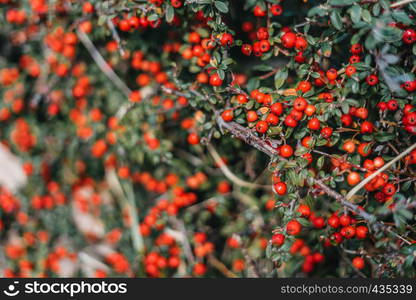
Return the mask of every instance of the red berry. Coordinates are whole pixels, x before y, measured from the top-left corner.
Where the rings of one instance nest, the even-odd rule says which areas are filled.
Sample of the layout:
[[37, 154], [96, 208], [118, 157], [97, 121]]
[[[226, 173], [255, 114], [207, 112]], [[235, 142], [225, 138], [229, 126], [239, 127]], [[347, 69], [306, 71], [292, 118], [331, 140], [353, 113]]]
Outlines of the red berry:
[[302, 225], [296, 220], [292, 220], [288, 222], [286, 226], [287, 233], [290, 235], [296, 235], [300, 233], [302, 228]]
[[250, 56], [253, 50], [252, 46], [249, 44], [243, 44], [241, 48], [242, 53], [247, 56]]
[[265, 9], [263, 9], [260, 5], [256, 5], [254, 8], [253, 13], [256, 17], [262, 17], [266, 16], [266, 12], [267, 13]]
[[296, 49], [302, 51], [306, 50], [308, 46], [308, 44], [307, 40], [302, 37], [298, 37], [296, 38], [295, 47]]
[[263, 134], [264, 133], [268, 130], [268, 126], [269, 127], [267, 122], [262, 120], [261, 120], [257, 122], [256, 127], [256, 131]]
[[275, 234], [273, 235], [271, 240], [272, 244], [276, 246], [280, 246], [284, 244], [285, 238], [285, 236], [284, 235], [279, 233], [280, 234]]
[[365, 265], [364, 259], [360, 257], [355, 257], [354, 259], [353, 257], [352, 263], [355, 268], [359, 269], [363, 269]]
[[328, 225], [333, 228], [338, 228], [340, 225], [340, 221], [338, 216], [334, 215], [329, 218], [328, 219]]
[[291, 32], [288, 32], [284, 34], [281, 39], [282, 43], [282, 45], [286, 48], [293, 48], [295, 46], [296, 42], [296, 38], [297, 38], [295, 33]]
[[376, 85], [379, 81], [378, 77], [376, 77], [378, 76], [373, 74], [368, 76], [367, 75], [366, 81], [368, 85], [372, 86]]
[[222, 46], [231, 46], [233, 43], [233, 37], [232, 35], [228, 33], [224, 33], [224, 35], [223, 33], [220, 39], [220, 42]]
[[354, 74], [356, 73], [356, 68], [354, 66], [348, 65], [350, 66], [347, 66], [345, 70], [345, 74], [349, 77], [350, 77]]
[[272, 15], [277, 16], [281, 15], [283, 11], [281, 6], [278, 4], [273, 4], [270, 8], [270, 10], [272, 14]]
[[221, 115], [223, 120], [226, 122], [229, 122], [233, 120], [233, 111], [231, 109], [223, 111]]
[[350, 49], [350, 51], [352, 54], [356, 54], [356, 55], [361, 53], [362, 51], [362, 47], [361, 45], [357, 43], [358, 44], [353, 44]]
[[286, 183], [282, 182], [279, 182], [274, 185], [274, 190], [277, 194], [281, 196], [285, 195], [287, 191], [287, 187]]
[[268, 29], [265, 27], [260, 27], [257, 31], [256, 35], [258, 40], [264, 40], [269, 38], [269, 36]]
[[406, 44], [413, 44], [416, 40], [416, 31], [412, 29], [408, 28], [410, 29], [407, 29], [403, 32], [402, 39]]
[[283, 157], [287, 158], [292, 156], [293, 154], [293, 148], [289, 145], [284, 145], [280, 147], [280, 155]]
[[358, 226], [356, 229], [356, 234], [357, 238], [363, 239], [366, 238], [366, 237], [368, 233], [368, 228], [365, 226]]
[[312, 119], [308, 121], [308, 128], [312, 130], [318, 130], [320, 127], [320, 123], [319, 119], [315, 118], [312, 118]]
[[215, 86], [221, 86], [223, 82], [223, 81], [217, 73], [216, 73], [212, 75], [211, 74], [209, 81], [210, 85]]

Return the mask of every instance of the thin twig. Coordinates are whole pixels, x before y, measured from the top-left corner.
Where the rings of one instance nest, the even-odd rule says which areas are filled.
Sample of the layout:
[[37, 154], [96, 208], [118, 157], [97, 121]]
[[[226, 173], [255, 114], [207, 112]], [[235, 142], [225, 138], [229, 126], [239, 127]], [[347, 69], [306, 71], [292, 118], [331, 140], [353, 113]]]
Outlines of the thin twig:
[[129, 97], [131, 93], [131, 89], [126, 85], [108, 64], [100, 54], [97, 49], [89, 38], [88, 35], [78, 28], [77, 28], [76, 32], [81, 41], [88, 51], [98, 66], [101, 70], [116, 86], [126, 97]]
[[171, 222], [176, 228], [176, 229], [180, 231], [183, 237], [181, 243], [182, 241], [184, 251], [187, 258], [187, 259], [191, 265], [195, 265], [195, 258], [192, 252], [192, 249], [190, 243], [188, 239], [187, 232], [184, 223], [180, 220], [175, 217], [170, 217], [169, 219]]
[[243, 256], [244, 254], [245, 259], [247, 262], [252, 271], [254, 279], [255, 278], [260, 278], [262, 277], [260, 271], [257, 266], [255, 262], [251, 257], [248, 252], [246, 248], [243, 247], [242, 250]]
[[225, 176], [230, 180], [237, 185], [244, 187], [246, 187], [252, 189], [267, 189], [271, 190], [273, 186], [269, 185], [262, 185], [245, 181], [239, 178], [233, 173], [231, 171], [226, 165], [221, 158], [216, 150], [212, 145], [213, 144], [207, 144], [207, 148], [216, 163], [222, 171]]
[[110, 29], [111, 32], [115, 41], [116, 41], [120, 55], [123, 57], [124, 57], [125, 53], [124, 49], [121, 43], [121, 40], [116, 28], [115, 27], [113, 23], [110, 19], [107, 19], [107, 24]]
[[414, 0], [403, 0], [396, 2], [390, 5], [391, 8], [395, 8], [400, 6], [416, 1]]
[[347, 193], [346, 198], [348, 200], [350, 200], [358, 191], [382, 172], [386, 170], [392, 166], [395, 163], [401, 159], [412, 151], [416, 148], [416, 143], [415, 143], [395, 158], [392, 160], [363, 180]]
[[239, 277], [230, 270], [220, 261], [214, 256], [213, 255], [209, 255], [208, 258], [208, 262], [214, 267], [218, 270], [225, 276], [229, 278], [236, 278]]
[[143, 238], [139, 229], [139, 218], [137, 213], [137, 209], [132, 195], [126, 196], [114, 170], [109, 170], [106, 174], [107, 180], [111, 189], [121, 203], [121, 206], [128, 211], [131, 218], [131, 223], [129, 224], [131, 237], [133, 242], [133, 246], [139, 254], [143, 254], [144, 250]]

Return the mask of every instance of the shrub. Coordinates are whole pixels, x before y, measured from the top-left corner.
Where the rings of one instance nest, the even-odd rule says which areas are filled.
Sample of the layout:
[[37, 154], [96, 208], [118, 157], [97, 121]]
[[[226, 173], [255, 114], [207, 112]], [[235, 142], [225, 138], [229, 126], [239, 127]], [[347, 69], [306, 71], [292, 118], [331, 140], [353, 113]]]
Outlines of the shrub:
[[0, 236], [6, 259], [3, 276], [142, 276], [157, 277], [188, 276], [228, 277], [305, 276], [323, 277], [362, 276], [380, 277], [415, 276], [415, 245], [416, 117], [415, 106], [416, 3], [411, 0], [330, 0], [324, 1], [234, 0], [188, 0], [88, 1], [0, 0], [1, 12], [0, 81], [2, 100], [0, 106], [0, 135], [3, 147], [21, 159], [21, 165], [4, 174], [12, 178], [23, 172], [27, 182], [17, 190], [2, 182], [0, 193]]

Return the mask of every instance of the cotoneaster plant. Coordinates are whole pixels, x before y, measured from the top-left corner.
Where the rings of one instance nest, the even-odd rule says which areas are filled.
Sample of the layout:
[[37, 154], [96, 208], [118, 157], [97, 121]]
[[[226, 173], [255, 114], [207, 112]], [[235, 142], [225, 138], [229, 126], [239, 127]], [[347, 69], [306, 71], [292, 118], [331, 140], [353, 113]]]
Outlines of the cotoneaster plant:
[[415, 61], [416, 49], [416, 2], [411, 0], [319, 0], [301, 1], [257, 0], [136, 0], [85, 1], [1, 0], [0, 35], [5, 42], [0, 46], [0, 139], [4, 148], [20, 158], [26, 183], [15, 191], [0, 181], [0, 242], [7, 260], [1, 271], [5, 277], [105, 276], [169, 277], [354, 277], [415, 277], [415, 269], [416, 95]]

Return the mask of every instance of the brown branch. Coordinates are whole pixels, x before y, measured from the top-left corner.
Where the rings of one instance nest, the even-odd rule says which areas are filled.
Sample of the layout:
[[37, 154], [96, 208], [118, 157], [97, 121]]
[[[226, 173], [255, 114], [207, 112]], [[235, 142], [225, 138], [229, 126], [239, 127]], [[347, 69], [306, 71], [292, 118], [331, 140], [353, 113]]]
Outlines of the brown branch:
[[[279, 157], [279, 161], [288, 161], [288, 160], [280, 156], [275, 148], [276, 146], [273, 147], [273, 141], [268, 138], [261, 138], [256, 136], [248, 129], [234, 122], [224, 122], [221, 117], [217, 114], [217, 122], [220, 127], [229, 131], [236, 137], [242, 140], [246, 143], [250, 145], [271, 157]], [[311, 178], [312, 183], [317, 186], [329, 196], [333, 198], [339, 202], [350, 210], [369, 222], [370, 223], [375, 223], [373, 224], [378, 230], [383, 223], [376, 223], [376, 217], [368, 213], [361, 209], [356, 205], [346, 200], [346, 198], [326, 185], [321, 179]]]
[[131, 92], [130, 88], [126, 85], [108, 64], [100, 54], [97, 49], [89, 38], [88, 35], [78, 28], [77, 29], [77, 34], [81, 41], [88, 51], [98, 66], [101, 70], [116, 86], [126, 97], [130, 96]]
[[248, 252], [246, 248], [243, 247], [242, 250], [242, 252], [249, 266], [252, 270], [254, 276], [252, 277], [256, 278], [260, 278], [262, 277], [259, 269], [255, 262], [251, 257]]
[[229, 278], [236, 278], [239, 277], [230, 270], [220, 261], [214, 256], [213, 255], [209, 255], [208, 258], [208, 262], [214, 267], [218, 270], [225, 276]]
[[227, 166], [221, 158], [216, 150], [211, 144], [207, 144], [207, 148], [209, 152], [213, 158], [215, 162], [219, 167], [225, 176], [231, 181], [235, 184], [240, 186], [242, 187], [246, 187], [252, 189], [266, 189], [271, 190], [273, 186], [269, 185], [264, 185], [248, 182], [241, 179], [236, 176]]
[[119, 35], [116, 28], [115, 27], [113, 23], [110, 19], [107, 19], [107, 24], [110, 30], [115, 41], [116, 41], [119, 52], [119, 53], [123, 58], [125, 54], [125, 51], [121, 43], [122, 43]]
[[397, 2], [396, 2], [390, 5], [391, 8], [395, 8], [401, 6], [402, 6], [415, 1], [416, 0], [402, 0]]

